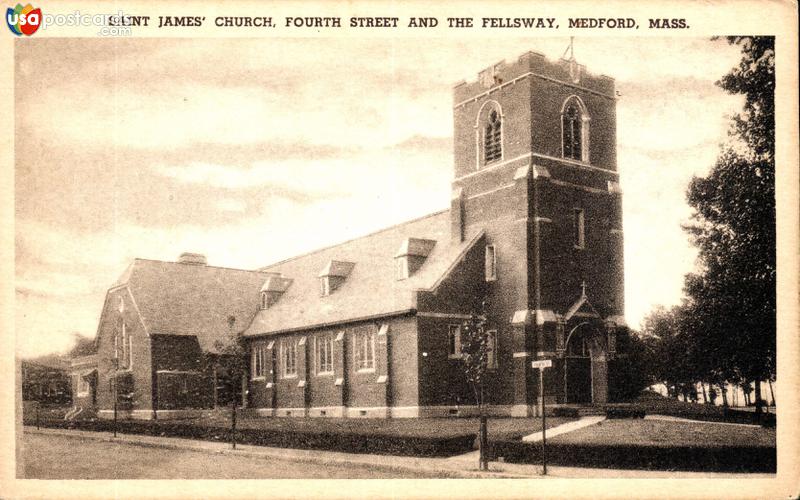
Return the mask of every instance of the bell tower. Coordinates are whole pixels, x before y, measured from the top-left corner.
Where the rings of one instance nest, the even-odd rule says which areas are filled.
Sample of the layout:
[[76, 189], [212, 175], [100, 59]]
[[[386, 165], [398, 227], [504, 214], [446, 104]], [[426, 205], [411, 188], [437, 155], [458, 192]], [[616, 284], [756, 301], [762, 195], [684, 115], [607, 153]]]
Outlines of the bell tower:
[[[575, 59], [551, 61], [539, 53], [527, 52], [511, 63], [499, 62], [481, 71], [475, 82], [461, 82], [454, 87], [454, 175], [451, 205], [451, 238], [462, 240], [480, 229], [486, 233], [489, 319], [497, 328], [500, 366], [491, 392], [495, 404], [512, 405], [514, 415], [531, 415], [543, 396], [546, 404], [603, 402], [607, 401], [609, 362], [614, 357], [615, 330], [624, 326], [622, 221], [621, 196], [616, 163], [616, 98], [613, 78], [589, 73]], [[554, 359], [553, 368], [546, 370], [544, 389], [539, 387], [538, 376], [530, 365], [534, 359]]]

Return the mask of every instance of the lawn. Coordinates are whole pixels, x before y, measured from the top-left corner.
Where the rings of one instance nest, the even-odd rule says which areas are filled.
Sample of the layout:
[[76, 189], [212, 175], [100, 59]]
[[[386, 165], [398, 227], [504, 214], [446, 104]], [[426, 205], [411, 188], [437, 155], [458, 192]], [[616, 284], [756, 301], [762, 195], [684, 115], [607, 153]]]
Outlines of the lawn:
[[598, 424], [554, 437], [550, 442], [554, 443], [593, 445], [627, 445], [665, 447], [686, 446], [709, 447], [721, 447], [738, 445], [774, 447], [776, 443], [776, 429], [736, 425], [632, 419], [605, 420]]
[[[430, 418], [408, 419], [383, 419], [307, 418], [275, 418], [263, 417], [241, 418], [237, 422], [237, 428], [297, 433], [312, 432], [321, 432], [374, 435], [388, 435], [406, 437], [449, 437], [478, 432], [479, 422], [478, 418]], [[489, 439], [518, 439], [525, 435], [541, 431], [541, 419], [533, 418], [489, 418], [488, 423]], [[229, 414], [216, 412], [202, 418], [179, 421], [200, 426], [217, 427], [229, 427]], [[570, 418], [554, 418], [547, 418], [547, 429], [574, 420]]]
[[[551, 464], [578, 467], [629, 469], [752, 472], [776, 472], [776, 437], [774, 428], [701, 422], [685, 422], [633, 419], [610, 419], [597, 424], [553, 437], [547, 440], [547, 459]], [[541, 445], [507, 440], [491, 442], [493, 458], [503, 457], [507, 462], [536, 463], [541, 462]]]
[[[631, 403], [613, 404], [605, 405], [611, 407], [643, 410], [647, 415], [664, 415], [675, 416], [697, 420], [745, 423], [755, 423], [755, 416], [750, 408], [729, 408], [708, 404], [684, 402], [674, 398], [670, 398], [648, 391], [643, 391], [639, 398]], [[765, 415], [765, 421], [774, 425], [775, 419], [774, 415]]]

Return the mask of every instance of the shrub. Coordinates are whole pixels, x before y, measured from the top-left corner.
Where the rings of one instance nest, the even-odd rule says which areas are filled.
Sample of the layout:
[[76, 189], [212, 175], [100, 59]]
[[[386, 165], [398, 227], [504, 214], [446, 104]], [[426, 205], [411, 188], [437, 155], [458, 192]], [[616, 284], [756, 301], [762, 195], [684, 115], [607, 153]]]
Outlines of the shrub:
[[[355, 453], [384, 454], [414, 456], [449, 456], [471, 451], [476, 437], [475, 433], [468, 433], [443, 437], [429, 436], [404, 436], [389, 434], [376, 434], [344, 430], [328, 431], [302, 431], [251, 429], [237, 429], [235, 438], [238, 444], [246, 444], [286, 448], [315, 449]], [[153, 421], [122, 420], [117, 423], [117, 430], [121, 433], [215, 441], [230, 441], [230, 428], [218, 426], [200, 426], [189, 423]], [[106, 432], [113, 432], [113, 421], [107, 420], [77, 421], [47, 420], [39, 423], [44, 427]], [[24, 422], [29, 425], [35, 422]]]
[[[711, 447], [689, 446], [671, 446], [665, 447], [629, 444], [588, 445], [572, 443], [547, 443], [547, 455], [548, 463], [554, 465], [581, 467], [658, 470], [712, 471], [727, 472], [776, 472], [776, 448], [763, 446], [733, 446]], [[493, 460], [502, 456], [506, 462], [525, 463], [541, 463], [541, 445], [537, 443], [526, 443], [518, 441], [496, 441], [491, 444], [490, 456]]]

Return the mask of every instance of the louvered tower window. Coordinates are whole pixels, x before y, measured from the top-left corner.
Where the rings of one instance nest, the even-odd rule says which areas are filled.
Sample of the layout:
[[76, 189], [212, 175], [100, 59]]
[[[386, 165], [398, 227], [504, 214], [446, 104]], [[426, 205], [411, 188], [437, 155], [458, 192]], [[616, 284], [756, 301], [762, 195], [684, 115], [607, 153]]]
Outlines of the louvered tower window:
[[501, 121], [500, 116], [497, 110], [492, 110], [489, 115], [487, 123], [484, 132], [484, 161], [487, 163], [501, 159], [502, 155], [501, 132]]
[[563, 134], [563, 157], [580, 161], [585, 161], [584, 146], [584, 118], [579, 104], [573, 99], [567, 106], [562, 116]]

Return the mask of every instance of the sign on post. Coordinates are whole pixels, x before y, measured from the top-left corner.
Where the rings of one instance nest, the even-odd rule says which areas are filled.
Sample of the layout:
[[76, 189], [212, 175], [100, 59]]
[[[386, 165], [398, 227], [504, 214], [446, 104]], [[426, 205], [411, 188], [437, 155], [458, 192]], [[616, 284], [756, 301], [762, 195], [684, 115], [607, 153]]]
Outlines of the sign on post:
[[531, 363], [532, 368], [539, 369], [540, 377], [539, 395], [541, 402], [542, 432], [542, 453], [543, 475], [547, 475], [546, 448], [546, 419], [545, 414], [544, 391], [543, 373], [545, 368], [549, 368], [552, 367], [552, 360], [548, 359], [536, 360]]

